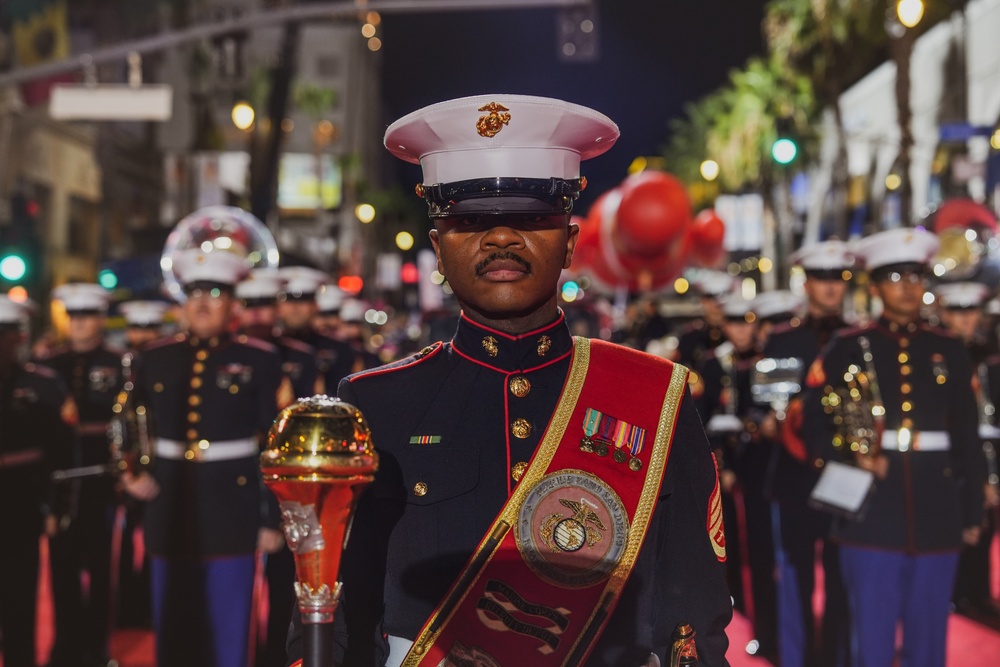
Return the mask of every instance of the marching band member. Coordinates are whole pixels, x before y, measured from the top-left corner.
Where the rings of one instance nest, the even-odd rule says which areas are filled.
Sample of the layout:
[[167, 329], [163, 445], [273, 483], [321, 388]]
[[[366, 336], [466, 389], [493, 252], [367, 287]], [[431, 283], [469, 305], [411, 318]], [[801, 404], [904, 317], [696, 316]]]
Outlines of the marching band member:
[[[685, 621], [696, 630], [700, 665], [723, 665], [731, 608], [722, 570], [725, 557], [715, 467], [681, 366], [612, 344], [572, 337], [556, 302], [560, 271], [569, 266], [580, 230], [569, 221], [572, 202], [584, 186], [578, 161], [604, 153], [618, 138], [617, 126], [595, 111], [557, 100], [497, 94], [454, 100], [416, 111], [388, 127], [385, 146], [402, 159], [423, 164], [424, 183], [417, 190], [428, 203], [439, 267], [464, 309], [455, 337], [399, 362], [351, 376], [341, 384], [339, 395], [365, 413], [382, 465], [359, 505], [342, 564], [344, 597], [337, 611], [336, 664], [376, 666], [458, 664], [655, 666], [666, 662], [674, 626]], [[291, 636], [290, 658], [301, 657], [298, 625]]]
[[[870, 276], [870, 293], [883, 303], [882, 315], [868, 326], [841, 331], [809, 371], [804, 402], [803, 435], [812, 457], [836, 458], [834, 420], [824, 409], [824, 399], [835, 418], [837, 405], [852, 402], [870, 418], [871, 436], [855, 440], [856, 451], [841, 439], [845, 455], [874, 479], [875, 491], [853, 518], [836, 518], [831, 533], [840, 544], [842, 570], [849, 603], [853, 653], [852, 662], [856, 667], [887, 666], [894, 661], [897, 623], [903, 626], [903, 656], [912, 667], [938, 667], [945, 663], [945, 642], [954, 576], [961, 546], [978, 542], [983, 513], [984, 458], [976, 432], [976, 408], [969, 357], [958, 340], [930, 328], [920, 317], [929, 262], [938, 248], [938, 237], [921, 229], [893, 229], [862, 239], [855, 252]], [[833, 393], [854, 381], [855, 395]]]

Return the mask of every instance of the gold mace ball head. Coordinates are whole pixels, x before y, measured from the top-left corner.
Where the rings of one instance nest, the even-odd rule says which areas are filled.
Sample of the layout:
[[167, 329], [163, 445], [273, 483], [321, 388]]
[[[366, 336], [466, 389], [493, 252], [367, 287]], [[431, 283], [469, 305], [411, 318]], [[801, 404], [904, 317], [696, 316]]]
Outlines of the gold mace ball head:
[[370, 429], [361, 411], [356, 407], [337, 398], [320, 394], [293, 403], [279, 413], [268, 434], [267, 446], [261, 456], [260, 462], [265, 481], [329, 481], [371, 479], [378, 467], [378, 456], [372, 443]]

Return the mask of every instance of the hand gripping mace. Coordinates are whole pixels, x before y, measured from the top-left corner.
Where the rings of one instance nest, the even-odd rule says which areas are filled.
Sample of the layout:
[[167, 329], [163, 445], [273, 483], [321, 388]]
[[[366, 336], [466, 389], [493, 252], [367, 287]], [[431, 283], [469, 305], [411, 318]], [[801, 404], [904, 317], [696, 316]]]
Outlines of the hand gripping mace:
[[303, 626], [303, 667], [331, 667], [333, 655], [333, 619], [340, 595], [341, 584], [338, 580], [342, 552], [348, 538], [353, 514], [361, 493], [372, 481], [378, 466], [378, 456], [372, 445], [368, 426], [362, 414], [356, 407], [327, 396], [319, 395], [294, 403], [280, 412], [269, 432], [267, 446], [260, 459], [263, 480], [279, 501], [285, 537], [295, 559], [297, 578], [295, 588]]

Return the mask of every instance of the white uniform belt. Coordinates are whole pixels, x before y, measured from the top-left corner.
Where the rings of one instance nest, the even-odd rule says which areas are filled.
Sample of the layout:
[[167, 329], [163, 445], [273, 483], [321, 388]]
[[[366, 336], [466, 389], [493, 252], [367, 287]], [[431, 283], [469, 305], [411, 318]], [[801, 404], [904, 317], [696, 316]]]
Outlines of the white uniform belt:
[[908, 436], [904, 436], [904, 441], [900, 442], [900, 430], [885, 430], [882, 436], [881, 446], [883, 450], [894, 451], [947, 451], [951, 448], [949, 432], [945, 431], [916, 431], [908, 432]]
[[156, 455], [165, 459], [207, 462], [253, 457], [259, 455], [259, 449], [256, 439], [252, 438], [220, 441], [199, 440], [189, 443], [160, 438], [156, 439]]
[[41, 461], [43, 457], [42, 449], [28, 449], [0, 454], [0, 469], [17, 467]]

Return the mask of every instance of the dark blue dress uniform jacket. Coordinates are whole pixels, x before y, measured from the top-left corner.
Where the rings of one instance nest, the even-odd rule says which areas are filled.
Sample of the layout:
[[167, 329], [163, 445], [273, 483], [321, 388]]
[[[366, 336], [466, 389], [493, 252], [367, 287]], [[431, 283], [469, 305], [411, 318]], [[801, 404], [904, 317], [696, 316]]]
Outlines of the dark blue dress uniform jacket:
[[983, 486], [985, 463], [977, 434], [976, 403], [971, 384], [970, 357], [960, 341], [923, 324], [901, 327], [882, 319], [865, 328], [843, 331], [835, 337], [807, 378], [803, 435], [810, 452], [824, 459], [839, 457], [832, 444], [832, 423], [820, 403], [826, 387], [843, 383], [842, 376], [850, 364], [865, 368], [858, 339], [863, 334], [869, 339], [884, 407], [886, 429], [898, 429], [909, 419], [915, 431], [946, 431], [950, 437], [950, 451], [929, 451], [906, 451], [883, 451], [889, 462], [887, 479], [878, 481], [863, 521], [837, 520], [833, 528], [833, 537], [845, 544], [901, 551], [913, 554], [952, 551], [961, 548], [963, 528], [980, 525], [983, 514]]
[[[433, 345], [412, 358], [353, 376], [341, 384], [340, 398], [359, 407], [368, 419], [381, 467], [358, 507], [343, 563], [344, 599], [337, 613], [337, 665], [370, 667], [383, 665], [389, 651], [383, 634], [413, 640], [457, 576], [507, 500], [515, 482], [510, 470], [520, 462], [529, 461], [552, 415], [569, 369], [573, 342], [562, 316], [551, 326], [515, 339], [478, 326], [463, 317], [451, 343]], [[683, 399], [661, 496], [640, 555], [620, 603], [588, 664], [637, 667], [654, 651], [663, 659], [674, 625], [687, 621], [696, 627], [702, 666], [723, 665], [727, 642], [724, 631], [732, 613], [722, 567], [714, 554], [706, 529], [708, 499], [715, 483], [715, 472], [698, 415], [689, 394]], [[292, 661], [301, 656], [299, 627], [293, 624], [288, 652]], [[425, 435], [436, 442], [416, 444]]]
[[0, 369], [0, 525], [4, 536], [19, 540], [9, 531], [14, 530], [18, 535], [29, 534], [36, 540], [42, 528], [42, 516], [51, 510], [52, 497], [50, 491], [49, 474], [52, 469], [72, 466], [71, 446], [76, 418], [76, 410], [65, 384], [52, 369], [32, 363]]
[[[281, 361], [274, 345], [244, 336], [199, 340], [180, 334], [150, 344], [144, 351], [136, 375], [136, 392], [151, 414], [155, 437], [181, 442], [218, 441], [257, 438], [269, 428], [278, 411], [278, 392], [282, 382]], [[146, 546], [153, 555], [172, 558], [201, 559], [214, 556], [247, 554], [255, 552], [258, 530], [264, 525], [277, 527], [277, 517], [267, 517], [267, 495], [260, 479], [258, 455], [235, 459], [214, 461], [180, 460], [157, 457], [152, 472], [161, 489], [157, 497], [149, 503], [145, 520]]]
[[[847, 326], [839, 316], [823, 318], [808, 317], [795, 324], [790, 324], [777, 327], [769, 335], [763, 354], [764, 358], [795, 358], [800, 360], [804, 366], [799, 382], [804, 389], [806, 372], [836, 331]], [[819, 476], [819, 471], [811, 461], [802, 462], [792, 457], [784, 447], [780, 446], [774, 449], [774, 471], [770, 486], [771, 496], [790, 511], [807, 513], [813, 519], [825, 522], [830, 517], [826, 514], [821, 515], [807, 508], [808, 498]]]

